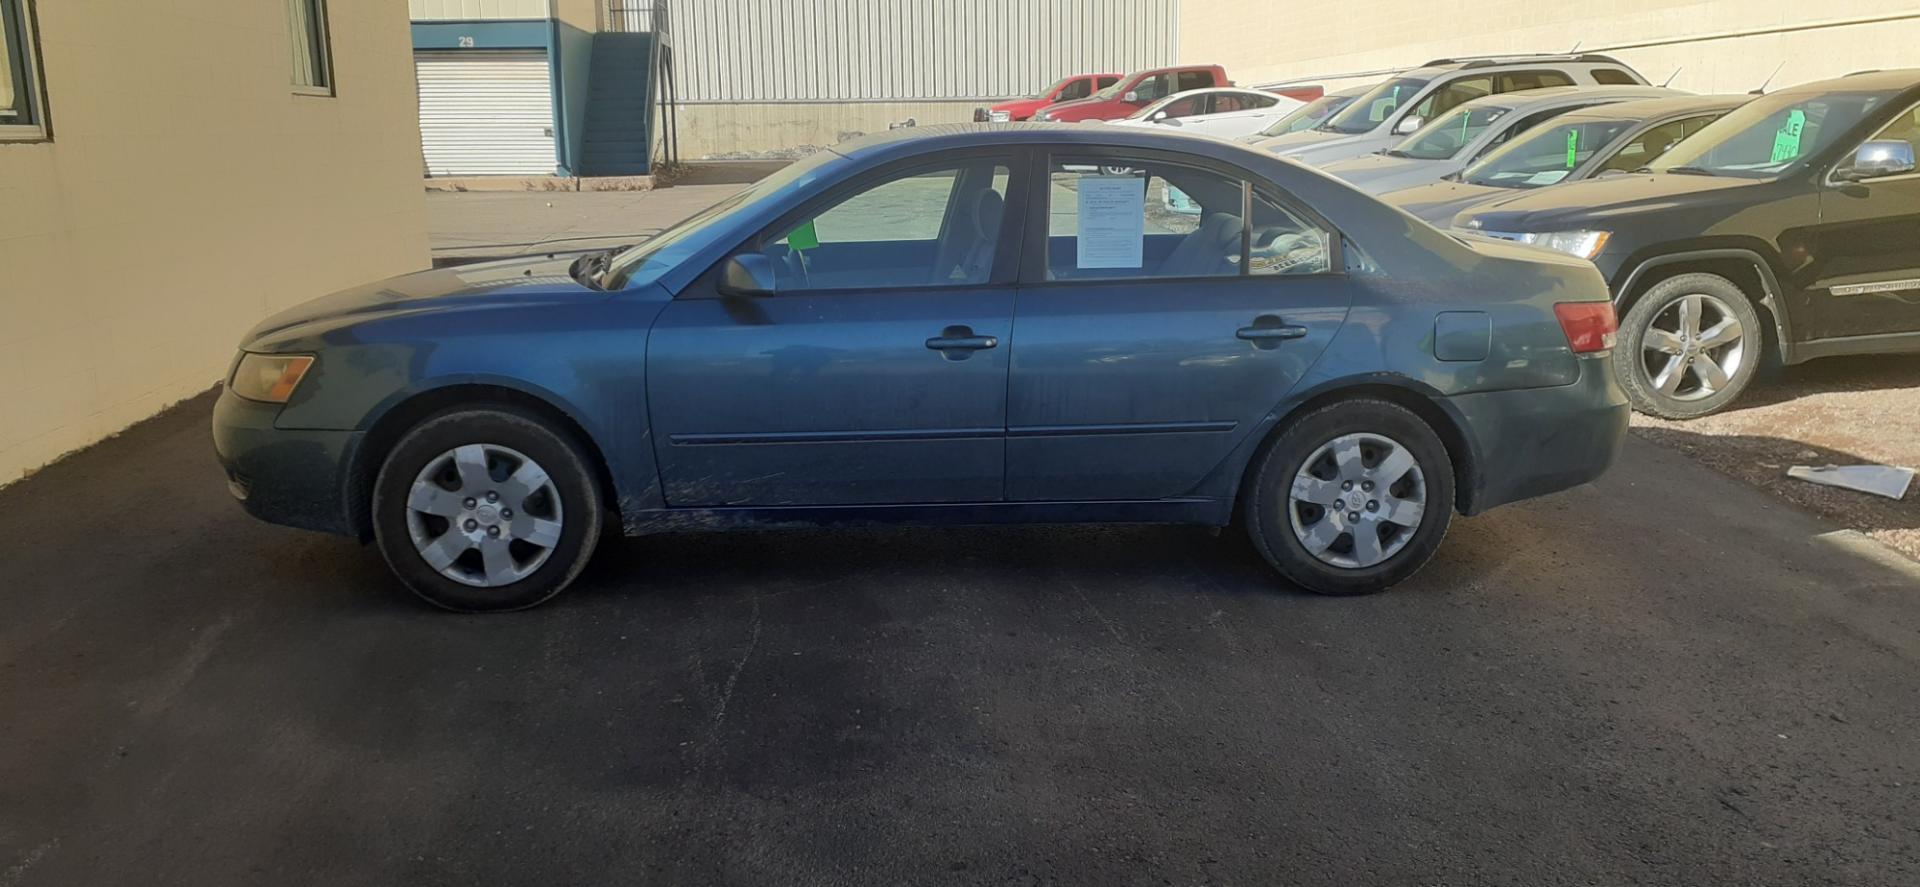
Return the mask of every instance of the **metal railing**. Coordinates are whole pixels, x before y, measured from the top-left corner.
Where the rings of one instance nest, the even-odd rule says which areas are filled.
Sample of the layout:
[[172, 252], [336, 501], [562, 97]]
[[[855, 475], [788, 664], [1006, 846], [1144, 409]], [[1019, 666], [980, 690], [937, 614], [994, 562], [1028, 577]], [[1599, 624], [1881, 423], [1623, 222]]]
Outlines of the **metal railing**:
[[654, 42], [650, 62], [651, 75], [649, 79], [653, 98], [650, 104], [657, 103], [659, 125], [656, 136], [662, 163], [675, 164], [678, 160], [677, 121], [677, 82], [673, 62], [672, 22], [669, 0], [603, 0], [602, 15], [602, 30], [609, 33], [653, 34]]

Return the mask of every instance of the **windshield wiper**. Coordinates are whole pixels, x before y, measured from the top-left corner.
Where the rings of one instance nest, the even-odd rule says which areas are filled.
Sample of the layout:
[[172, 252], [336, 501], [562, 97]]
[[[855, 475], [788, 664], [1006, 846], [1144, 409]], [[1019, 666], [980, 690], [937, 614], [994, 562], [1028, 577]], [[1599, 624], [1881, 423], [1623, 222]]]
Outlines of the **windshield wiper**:
[[[1718, 174], [1710, 170], [1699, 167], [1691, 166], [1678, 166], [1668, 168], [1663, 171], [1674, 174], [1693, 175], [1712, 177]], [[1651, 168], [1647, 168], [1649, 172]]]
[[601, 289], [600, 278], [607, 271], [613, 256], [619, 252], [620, 247], [608, 250], [585, 254], [576, 259], [569, 267], [569, 275], [578, 282], [593, 289]]

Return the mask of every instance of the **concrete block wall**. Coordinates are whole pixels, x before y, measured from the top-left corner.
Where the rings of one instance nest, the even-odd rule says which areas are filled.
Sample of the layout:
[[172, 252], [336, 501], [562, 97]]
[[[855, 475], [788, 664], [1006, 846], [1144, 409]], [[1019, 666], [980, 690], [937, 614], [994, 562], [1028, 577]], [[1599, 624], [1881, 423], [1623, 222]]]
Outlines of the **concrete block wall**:
[[287, 5], [283, 2], [39, 0], [37, 10], [52, 139], [35, 143], [0, 142], [0, 485], [75, 449], [98, 440], [220, 380], [244, 331], [274, 311], [330, 291], [428, 265], [415, 92], [406, 7], [388, 0], [329, 0], [335, 96], [297, 96], [291, 88]]
[[1404, 67], [1447, 55], [1582, 50], [1611, 52], [1657, 83], [1676, 73], [1672, 86], [1700, 93], [1737, 93], [1755, 89], [1779, 66], [1775, 87], [1842, 75], [1859, 69], [1920, 67], [1920, 7], [1911, 0], [1831, 0], [1817, 4], [1783, 0], [1620, 0], [1594, 5], [1540, 3], [1529, 0], [1487, 0], [1470, 4], [1427, 0], [1375, 0], [1332, 14], [1305, 14], [1299, 5], [1271, 0], [1189, 0], [1181, 5], [1180, 55], [1183, 62], [1220, 62], [1242, 84]]

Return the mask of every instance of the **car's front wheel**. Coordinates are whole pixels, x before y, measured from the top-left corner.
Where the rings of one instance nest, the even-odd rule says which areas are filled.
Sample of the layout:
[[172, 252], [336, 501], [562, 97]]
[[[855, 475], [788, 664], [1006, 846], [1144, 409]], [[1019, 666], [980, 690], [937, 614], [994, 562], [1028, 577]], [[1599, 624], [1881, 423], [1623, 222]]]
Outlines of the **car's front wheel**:
[[1313, 592], [1332, 595], [1366, 594], [1386, 589], [1416, 573], [1436, 551], [1451, 521], [1455, 477], [1443, 442], [1422, 418], [1398, 404], [1372, 399], [1354, 399], [1319, 408], [1296, 421], [1277, 438], [1254, 467], [1244, 513], [1255, 547], [1286, 579]]
[[1756, 375], [1765, 338], [1757, 310], [1739, 287], [1724, 277], [1706, 273], [1687, 273], [1662, 281], [1644, 294], [1627, 313], [1621, 325], [1621, 339], [1615, 358], [1615, 370], [1635, 410], [1666, 419], [1692, 419], [1720, 411], [1740, 396]]
[[522, 609], [544, 602], [563, 590], [587, 563], [601, 532], [603, 503], [595, 476], [573, 436], [536, 414], [507, 406], [448, 410], [429, 417], [407, 432], [388, 454], [376, 478], [371, 503], [375, 539], [384, 557], [401, 581], [425, 601], [450, 610], [473, 612]]

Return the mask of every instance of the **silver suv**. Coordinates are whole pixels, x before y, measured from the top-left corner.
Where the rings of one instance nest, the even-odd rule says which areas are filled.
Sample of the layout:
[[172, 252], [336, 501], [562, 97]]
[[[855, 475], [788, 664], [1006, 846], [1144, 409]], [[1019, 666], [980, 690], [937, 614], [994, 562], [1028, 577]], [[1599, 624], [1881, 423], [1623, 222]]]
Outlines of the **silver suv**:
[[1647, 85], [1645, 78], [1625, 64], [1603, 54], [1507, 56], [1435, 60], [1382, 81], [1315, 128], [1258, 141], [1256, 146], [1313, 166], [1382, 151], [1456, 105], [1489, 95], [1561, 86], [1620, 85]]

